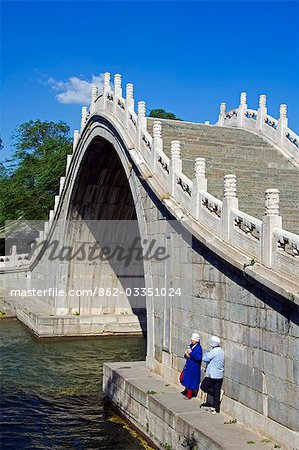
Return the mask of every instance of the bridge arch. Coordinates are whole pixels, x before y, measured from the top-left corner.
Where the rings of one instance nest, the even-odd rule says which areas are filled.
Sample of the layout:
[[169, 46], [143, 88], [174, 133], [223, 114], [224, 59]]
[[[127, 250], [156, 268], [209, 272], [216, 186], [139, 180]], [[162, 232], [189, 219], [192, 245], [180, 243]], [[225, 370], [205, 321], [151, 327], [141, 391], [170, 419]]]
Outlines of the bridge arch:
[[[142, 251], [142, 246], [148, 239], [140, 180], [134, 169], [129, 152], [130, 143], [121, 128], [105, 117], [98, 115], [92, 119], [82, 135], [71, 161], [61, 195], [60, 210], [57, 209], [58, 219], [64, 223], [63, 242], [75, 250], [83, 243], [94, 248], [96, 242], [100, 250], [112, 242], [117, 246], [121, 246], [125, 255], [129, 250], [129, 246], [133, 244], [136, 248], [136, 253]], [[122, 315], [123, 322], [127, 316], [136, 315], [143, 333], [148, 329], [153, 333], [154, 326], [151, 322], [153, 308], [151, 298], [147, 296], [129, 295], [135, 288], [147, 290], [152, 285], [150, 260], [134, 261], [128, 265], [120, 264], [113, 257], [108, 263], [101, 258], [101, 264], [95, 264], [89, 260], [79, 263], [74, 259], [70, 261], [65, 273], [66, 285], [66, 293], [80, 286], [81, 274], [91, 280], [84, 283], [90, 290], [111, 287], [116, 298], [104, 295], [95, 302], [93, 298], [88, 297], [83, 301], [77, 297], [56, 299], [56, 309], [59, 314], [77, 310], [81, 314], [102, 314], [108, 316]], [[148, 354], [152, 354], [152, 345], [151, 340], [148, 335]]]

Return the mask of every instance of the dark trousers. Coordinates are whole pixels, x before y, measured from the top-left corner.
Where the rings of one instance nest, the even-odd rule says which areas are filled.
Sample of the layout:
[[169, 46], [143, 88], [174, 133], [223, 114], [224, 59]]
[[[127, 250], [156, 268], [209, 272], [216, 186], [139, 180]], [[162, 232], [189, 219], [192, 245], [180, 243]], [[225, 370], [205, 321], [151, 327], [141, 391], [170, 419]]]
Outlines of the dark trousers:
[[210, 395], [213, 397], [213, 406], [218, 414], [220, 411], [220, 392], [223, 380], [224, 379], [214, 379], [209, 377], [205, 377], [201, 384], [201, 390]]

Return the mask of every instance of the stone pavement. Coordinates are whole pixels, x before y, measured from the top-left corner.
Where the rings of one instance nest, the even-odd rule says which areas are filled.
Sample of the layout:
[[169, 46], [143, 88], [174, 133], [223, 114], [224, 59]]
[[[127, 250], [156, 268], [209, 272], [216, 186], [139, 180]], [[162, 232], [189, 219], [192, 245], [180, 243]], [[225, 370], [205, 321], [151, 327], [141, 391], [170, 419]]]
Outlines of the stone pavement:
[[118, 363], [105, 363], [103, 370], [103, 390], [115, 406], [140, 430], [160, 448], [175, 450], [184, 448], [196, 450], [241, 450], [245, 449], [264, 450], [271, 448], [283, 448], [274, 442], [260, 435], [249, 430], [240, 424], [236, 423], [234, 419], [223, 414], [211, 415], [204, 408], [200, 408], [201, 401], [198, 399], [186, 400], [181, 396], [179, 387], [166, 382], [161, 377], [147, 369], [144, 362], [122, 362]]

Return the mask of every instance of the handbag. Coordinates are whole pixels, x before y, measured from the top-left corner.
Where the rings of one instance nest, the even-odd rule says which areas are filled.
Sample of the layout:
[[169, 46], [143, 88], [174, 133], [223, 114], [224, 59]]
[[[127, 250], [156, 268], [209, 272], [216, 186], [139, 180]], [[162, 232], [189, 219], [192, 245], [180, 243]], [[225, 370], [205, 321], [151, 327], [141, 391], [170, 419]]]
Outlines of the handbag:
[[180, 383], [182, 383], [184, 378], [185, 371], [183, 370], [180, 374], [179, 379]]

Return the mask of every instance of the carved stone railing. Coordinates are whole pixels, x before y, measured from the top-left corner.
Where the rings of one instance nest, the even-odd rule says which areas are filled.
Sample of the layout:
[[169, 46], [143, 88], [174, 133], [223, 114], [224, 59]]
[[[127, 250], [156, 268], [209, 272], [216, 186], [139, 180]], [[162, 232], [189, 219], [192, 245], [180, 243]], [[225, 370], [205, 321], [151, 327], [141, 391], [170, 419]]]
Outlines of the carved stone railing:
[[276, 228], [274, 231], [274, 250], [272, 254], [272, 259], [271, 264], [273, 265], [283, 272], [284, 270], [288, 270], [292, 275], [298, 276], [299, 254], [299, 236], [288, 232], [280, 228]]
[[0, 256], [0, 267], [3, 266], [7, 267], [24, 266], [28, 265], [29, 255], [30, 254], [26, 253], [18, 254], [16, 245], [13, 245], [11, 249], [11, 254], [7, 255]]
[[[182, 212], [181, 217], [190, 217], [216, 237], [251, 259], [279, 273], [289, 274], [293, 276], [299, 276], [299, 236], [288, 232], [282, 229], [282, 219], [279, 213], [279, 192], [273, 188], [265, 192], [265, 214], [261, 220], [248, 215], [239, 210], [236, 192], [236, 176], [230, 173], [224, 177], [223, 200], [218, 199], [208, 192], [205, 171], [205, 159], [200, 157], [195, 160], [193, 179], [188, 178], [183, 172], [179, 140], [171, 141], [171, 158], [167, 156], [163, 149], [162, 129], [161, 120], [154, 121], [153, 136], [148, 132], [145, 102], [139, 101], [136, 114], [134, 107], [133, 84], [126, 84], [126, 97], [122, 97], [121, 76], [115, 74], [113, 90], [110, 84], [110, 74], [106, 73], [104, 77], [103, 93], [99, 96], [97, 87], [92, 87], [92, 102], [89, 112], [86, 107], [82, 107], [81, 132], [74, 130], [73, 154], [67, 157], [66, 177], [69, 173], [72, 156], [76, 153], [89, 121], [95, 115], [104, 115], [129, 136], [134, 146], [134, 155], [138, 155], [137, 164], [143, 163], [147, 168], [147, 174], [150, 174], [149, 180], [154, 177], [166, 192], [164, 198], [171, 198]], [[282, 139], [297, 150], [298, 138], [286, 125], [286, 110], [281, 107], [281, 118], [277, 121], [266, 114], [265, 95], [260, 97], [260, 107], [258, 111], [247, 109], [246, 94], [242, 92], [240, 108], [226, 113], [225, 104], [221, 104], [221, 111], [218, 124], [223, 126], [235, 124], [250, 128], [249, 123], [266, 134], [280, 133], [283, 129]], [[59, 195], [55, 197], [55, 207], [49, 213], [49, 219], [39, 237], [38, 241], [42, 241], [58, 218], [60, 197], [65, 185], [65, 177], [61, 177]], [[31, 262], [22, 255], [23, 260], [8, 256], [8, 260], [0, 262], [0, 267], [18, 266]], [[31, 261], [35, 258], [35, 252], [31, 252]]]
[[287, 107], [284, 103], [280, 105], [280, 116], [278, 120], [267, 114], [266, 99], [266, 95], [261, 95], [259, 99], [259, 106], [258, 110], [250, 109], [247, 106], [247, 93], [241, 93], [240, 104], [238, 108], [226, 112], [226, 103], [221, 103], [219, 116], [216, 125], [221, 126], [233, 127], [235, 126], [240, 127], [257, 132], [277, 145], [285, 153], [291, 157], [293, 161], [299, 164], [299, 139], [298, 135], [288, 128]]

